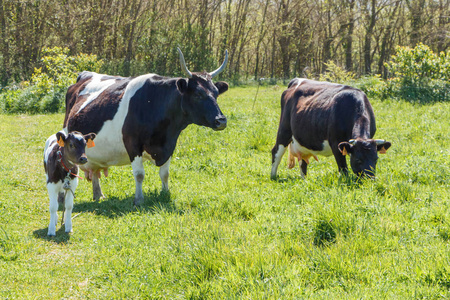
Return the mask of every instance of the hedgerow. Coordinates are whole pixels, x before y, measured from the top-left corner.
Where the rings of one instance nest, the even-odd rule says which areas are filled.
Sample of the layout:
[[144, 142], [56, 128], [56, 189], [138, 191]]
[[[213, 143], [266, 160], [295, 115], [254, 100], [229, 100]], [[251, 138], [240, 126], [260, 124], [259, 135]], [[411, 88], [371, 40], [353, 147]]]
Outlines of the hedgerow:
[[104, 61], [98, 60], [96, 55], [81, 54], [76, 56], [70, 56], [68, 48], [53, 47], [55, 48], [44, 48], [41, 62], [43, 67], [35, 68], [30, 81], [26, 81], [8, 88], [2, 93], [0, 93], [0, 110], [7, 113], [52, 113], [62, 111], [64, 107], [65, 94], [69, 85], [74, 84], [78, 73], [84, 70], [99, 71]]

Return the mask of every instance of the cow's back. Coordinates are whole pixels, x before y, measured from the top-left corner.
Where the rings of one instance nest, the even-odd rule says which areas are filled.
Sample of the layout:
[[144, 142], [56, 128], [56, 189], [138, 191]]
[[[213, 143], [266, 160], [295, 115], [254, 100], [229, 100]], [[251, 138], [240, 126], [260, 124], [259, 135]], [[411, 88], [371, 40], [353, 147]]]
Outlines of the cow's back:
[[314, 136], [327, 139], [331, 136], [335, 137], [345, 135], [350, 135], [355, 124], [356, 120], [363, 118], [370, 128], [371, 136], [375, 133], [375, 120], [372, 107], [365, 94], [361, 90], [346, 85], [308, 80], [302, 80], [299, 85], [292, 84], [288, 91], [290, 98], [286, 101], [292, 101], [291, 108], [291, 126], [300, 130], [308, 130]]

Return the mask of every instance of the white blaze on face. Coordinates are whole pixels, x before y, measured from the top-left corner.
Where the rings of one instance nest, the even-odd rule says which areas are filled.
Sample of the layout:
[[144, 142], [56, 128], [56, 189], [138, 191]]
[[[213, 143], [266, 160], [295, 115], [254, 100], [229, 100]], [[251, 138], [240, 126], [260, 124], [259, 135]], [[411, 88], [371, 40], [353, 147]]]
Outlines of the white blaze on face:
[[92, 73], [94, 74], [92, 80], [87, 84], [85, 88], [79, 95], [80, 96], [85, 95], [89, 95], [85, 102], [81, 105], [80, 109], [77, 112], [77, 114], [82, 110], [90, 103], [96, 99], [100, 94], [110, 86], [115, 83], [116, 79], [101, 80], [102, 77], [107, 76], [103, 74]]

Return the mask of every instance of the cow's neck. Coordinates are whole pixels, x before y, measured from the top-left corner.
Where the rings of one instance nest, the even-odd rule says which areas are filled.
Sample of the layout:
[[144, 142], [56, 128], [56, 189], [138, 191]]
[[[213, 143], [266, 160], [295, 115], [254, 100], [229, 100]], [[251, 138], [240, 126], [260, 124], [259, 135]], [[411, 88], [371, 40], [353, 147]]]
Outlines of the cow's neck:
[[67, 159], [66, 155], [65, 154], [65, 148], [60, 146], [58, 151], [61, 153], [61, 164], [64, 169], [68, 168], [66, 169], [69, 169], [65, 171], [70, 171], [75, 165]]
[[360, 116], [356, 121], [353, 128], [352, 133], [352, 139], [360, 138], [365, 139], [370, 139], [370, 124], [369, 119], [363, 116]]

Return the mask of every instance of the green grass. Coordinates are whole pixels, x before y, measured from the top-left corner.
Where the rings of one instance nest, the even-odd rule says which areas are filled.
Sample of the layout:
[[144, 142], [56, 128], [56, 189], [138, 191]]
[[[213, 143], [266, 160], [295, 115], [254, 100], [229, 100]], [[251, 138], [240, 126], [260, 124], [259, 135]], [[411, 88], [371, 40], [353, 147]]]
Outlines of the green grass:
[[334, 159], [321, 157], [310, 164], [306, 180], [301, 179], [298, 168], [288, 171], [285, 156], [279, 169], [277, 181], [270, 181], [271, 153], [278, 125], [280, 97], [283, 87], [260, 87], [256, 102], [253, 106], [256, 87], [235, 87], [219, 98], [220, 106], [230, 121], [227, 130], [220, 132], [192, 125], [182, 133], [172, 160], [169, 181], [171, 194], [160, 194], [161, 183], [156, 168], [147, 162], [144, 186], [145, 202], [139, 209], [133, 207], [134, 181], [130, 167], [111, 167], [109, 177], [101, 180], [106, 199], [96, 203], [91, 200], [92, 192], [89, 182], [80, 181], [74, 206], [73, 234], [67, 235], [61, 227], [53, 239], [46, 236], [49, 217], [42, 153], [46, 138], [61, 128], [64, 115], [0, 115], [0, 134], [0, 299], [121, 298], [196, 299], [407, 299], [415, 298], [444, 299], [450, 297], [450, 183], [450, 102], [425, 105], [372, 99], [378, 126], [376, 137], [388, 139], [393, 145], [386, 155], [380, 155], [376, 180], [357, 183], [354, 177], [339, 177]]

